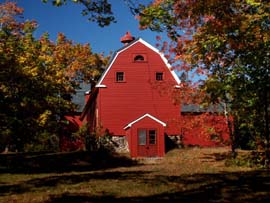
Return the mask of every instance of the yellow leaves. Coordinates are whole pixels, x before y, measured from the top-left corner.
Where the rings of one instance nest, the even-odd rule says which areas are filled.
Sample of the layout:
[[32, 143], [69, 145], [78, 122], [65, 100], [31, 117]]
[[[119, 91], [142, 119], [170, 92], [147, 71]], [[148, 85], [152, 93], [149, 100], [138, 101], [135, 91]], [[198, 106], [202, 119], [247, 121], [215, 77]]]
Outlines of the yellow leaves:
[[52, 113], [50, 110], [46, 110], [41, 114], [40, 114], [37, 120], [37, 121], [40, 127], [41, 126], [45, 126], [48, 121], [49, 118]]
[[6, 112], [12, 111], [7, 117], [10, 115], [21, 115], [23, 118], [15, 118], [38, 123], [34, 126], [29, 123], [30, 128], [36, 133], [34, 129], [37, 128], [42, 130], [55, 122], [57, 109], [61, 108], [61, 110], [67, 112], [72, 110], [73, 106], [68, 95], [74, 93], [76, 75], [85, 80], [93, 79], [97, 79], [100, 74], [101, 67], [109, 60], [102, 55], [92, 53], [91, 48], [88, 44], [83, 45], [75, 43], [67, 39], [63, 34], [59, 34], [56, 42], [51, 41], [47, 32], [39, 39], [35, 38], [33, 34], [36, 24], [34, 21], [30, 22], [18, 22], [16, 16], [20, 10], [16, 10], [16, 8], [12, 8], [13, 4], [4, 5], [0, 3], [0, 18], [1, 28], [7, 29], [0, 29], [0, 64], [1, 70], [0, 79], [1, 77], [0, 89], [4, 106], [8, 106]]
[[18, 62], [21, 63], [26, 63], [24, 62], [28, 59], [24, 56], [19, 56], [18, 58]]
[[39, 55], [38, 61], [39, 60], [44, 63], [44, 64], [48, 66], [53, 63], [54, 60], [53, 57], [48, 55], [42, 54], [43, 55]]
[[47, 53], [45, 52], [48, 50], [49, 46], [45, 44], [45, 46], [44, 44], [41, 48], [41, 52]]
[[259, 6], [261, 4], [260, 1], [261, 0], [246, 0], [247, 4], [249, 4], [253, 6]]
[[[24, 135], [31, 136], [39, 135], [46, 130], [53, 133], [56, 131], [56, 119], [60, 118], [59, 113], [68, 112], [73, 110], [74, 106], [70, 100], [70, 94], [74, 93], [76, 74], [80, 74], [81, 78], [90, 80], [91, 75], [98, 75], [102, 65], [106, 63], [107, 59], [101, 55], [93, 54], [89, 45], [85, 45], [77, 44], [67, 39], [63, 34], [59, 34], [56, 42], [51, 41], [48, 34], [45, 33], [40, 39], [35, 38], [33, 33], [36, 26], [35, 21], [26, 22], [16, 17], [22, 10], [15, 8], [17, 4], [13, 3], [4, 4], [0, 3], [0, 73], [0, 81], [1, 103], [4, 109], [2, 117], [5, 118], [5, 123], [1, 126], [17, 133], [22, 128]], [[18, 123], [25, 123], [29, 124], [26, 126], [18, 125]], [[16, 122], [9, 122], [12, 120], [16, 120]]]
[[93, 69], [91, 72], [91, 74], [94, 78], [100, 75], [100, 71], [96, 70], [98, 69]]
[[29, 74], [33, 77], [34, 77], [38, 76], [39, 72], [39, 68], [40, 67], [36, 66], [34, 67], [29, 70]]
[[10, 93], [9, 89], [6, 85], [2, 84], [0, 84], [0, 92], [4, 95], [9, 95]]
[[57, 44], [59, 44], [67, 42], [65, 35], [62, 33], [58, 33], [57, 40]]

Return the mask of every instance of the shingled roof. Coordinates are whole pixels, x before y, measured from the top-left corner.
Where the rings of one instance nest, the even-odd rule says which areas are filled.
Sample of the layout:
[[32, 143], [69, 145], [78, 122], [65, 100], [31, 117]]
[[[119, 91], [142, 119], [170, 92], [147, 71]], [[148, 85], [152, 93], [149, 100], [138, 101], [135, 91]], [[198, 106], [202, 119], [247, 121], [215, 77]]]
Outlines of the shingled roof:
[[83, 111], [85, 104], [85, 92], [89, 91], [91, 87], [91, 85], [83, 82], [81, 83], [80, 84], [80, 88], [76, 90], [76, 93], [72, 95], [72, 101], [76, 106], [77, 104], [77, 107], [76, 112], [81, 113]]
[[213, 112], [220, 113], [224, 111], [224, 109], [222, 105], [221, 104], [215, 105], [211, 105], [207, 107], [203, 107], [199, 105], [195, 104], [184, 104], [181, 109], [181, 113], [200, 113]]

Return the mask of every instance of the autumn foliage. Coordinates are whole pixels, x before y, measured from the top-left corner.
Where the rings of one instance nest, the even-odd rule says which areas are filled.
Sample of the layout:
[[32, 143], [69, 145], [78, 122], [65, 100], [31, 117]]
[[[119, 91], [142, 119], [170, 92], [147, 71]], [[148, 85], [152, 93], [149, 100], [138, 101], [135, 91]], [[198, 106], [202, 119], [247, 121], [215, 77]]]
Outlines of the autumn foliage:
[[[189, 77], [189, 81], [197, 81], [197, 87], [205, 92], [206, 97], [204, 103], [214, 104], [218, 103], [223, 105], [224, 115], [226, 117], [232, 143], [233, 151], [236, 146], [247, 147], [235, 141], [247, 139], [251, 142], [255, 143], [258, 139], [265, 143], [266, 149], [268, 149], [269, 143], [269, 111], [270, 87], [269, 78], [270, 74], [269, 57], [270, 52], [269, 48], [270, 30], [270, 2], [263, 0], [197, 0], [193, 1], [189, 0], [182, 1], [166, 0], [155, 0], [149, 5], [140, 5], [136, 11], [142, 29], [150, 28], [152, 30], [166, 32], [170, 42], [159, 43], [162, 49], [171, 62], [175, 63], [179, 71], [195, 77]], [[233, 117], [233, 122], [230, 121], [229, 117]]]
[[0, 4], [0, 110], [0, 121], [1, 151], [5, 146], [11, 150], [44, 150], [58, 147], [58, 136], [60, 129], [60, 124], [62, 119], [65, 114], [73, 111], [76, 107], [71, 100], [71, 96], [78, 87], [78, 81], [83, 80], [87, 82], [97, 79], [100, 75], [103, 67], [108, 59], [101, 54], [97, 54], [93, 53], [89, 44], [81, 45], [68, 40], [62, 33], [59, 33], [56, 42], [51, 41], [48, 33], [43, 34], [38, 40], [34, 36], [34, 32], [37, 27], [37, 21], [23, 21], [23, 9], [17, 7], [15, 3], [10, 2]]

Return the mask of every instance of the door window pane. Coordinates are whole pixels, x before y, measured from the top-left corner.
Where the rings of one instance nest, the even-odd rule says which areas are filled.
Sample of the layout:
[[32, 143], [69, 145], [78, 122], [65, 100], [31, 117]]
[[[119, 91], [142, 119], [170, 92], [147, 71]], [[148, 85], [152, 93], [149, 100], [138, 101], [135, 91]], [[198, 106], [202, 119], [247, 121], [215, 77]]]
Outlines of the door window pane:
[[139, 141], [139, 145], [146, 145], [146, 130], [144, 129], [139, 129], [138, 134]]
[[149, 144], [156, 144], [156, 130], [149, 130]]

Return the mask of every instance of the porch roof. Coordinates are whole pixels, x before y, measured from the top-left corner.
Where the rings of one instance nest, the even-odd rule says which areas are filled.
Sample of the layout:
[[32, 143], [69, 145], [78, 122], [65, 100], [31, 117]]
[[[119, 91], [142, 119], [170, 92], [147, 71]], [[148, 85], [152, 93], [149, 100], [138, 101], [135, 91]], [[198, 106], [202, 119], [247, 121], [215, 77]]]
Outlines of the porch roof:
[[137, 122], [138, 122], [146, 117], [148, 117], [153, 120], [159, 123], [165, 127], [166, 125], [167, 124], [162, 121], [151, 115], [147, 113], [137, 119], [131, 122], [127, 125], [124, 127], [124, 131], [125, 130], [129, 128], [134, 124]]

